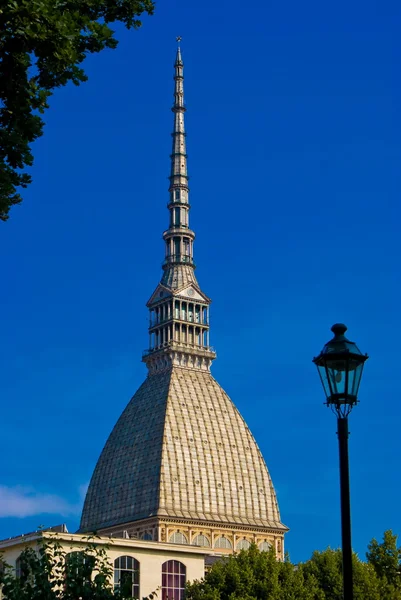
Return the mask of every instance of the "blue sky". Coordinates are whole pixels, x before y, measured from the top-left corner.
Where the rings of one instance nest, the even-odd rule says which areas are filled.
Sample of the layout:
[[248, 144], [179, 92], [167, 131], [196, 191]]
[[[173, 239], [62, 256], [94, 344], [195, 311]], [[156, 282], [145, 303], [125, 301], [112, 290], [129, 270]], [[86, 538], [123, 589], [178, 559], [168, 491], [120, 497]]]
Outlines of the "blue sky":
[[277, 490], [283, 521], [291, 528], [286, 545], [294, 561], [307, 559], [313, 550], [340, 544], [337, 438], [335, 418], [323, 404], [323, 393], [312, 360], [329, 337], [333, 322], [346, 322], [350, 336], [369, 357], [360, 391], [360, 403], [351, 416], [350, 458], [354, 549], [363, 555], [369, 540], [389, 527], [401, 535], [399, 466], [401, 461], [399, 369], [400, 295], [401, 84], [399, 79], [401, 4], [395, 1], [338, 3], [256, 0], [246, 13], [241, 2], [223, 0], [213, 5], [177, 0], [162, 3], [137, 33], [118, 28], [119, 47], [85, 61], [89, 82], [57, 91], [46, 116], [45, 136], [34, 145], [33, 185], [24, 193], [25, 201], [1, 227], [2, 279], [2, 341], [0, 352], [2, 415], [0, 422], [0, 539], [63, 521], [72, 530], [77, 529], [84, 490], [106, 438], [126, 404], [146, 375], [140, 356], [148, 341], [146, 301], [160, 279], [163, 254], [162, 231], [166, 228], [175, 35], [183, 36], [192, 226], [196, 232], [195, 256], [200, 287], [213, 299], [211, 341], [219, 353], [212, 372], [241, 411], [261, 447]]

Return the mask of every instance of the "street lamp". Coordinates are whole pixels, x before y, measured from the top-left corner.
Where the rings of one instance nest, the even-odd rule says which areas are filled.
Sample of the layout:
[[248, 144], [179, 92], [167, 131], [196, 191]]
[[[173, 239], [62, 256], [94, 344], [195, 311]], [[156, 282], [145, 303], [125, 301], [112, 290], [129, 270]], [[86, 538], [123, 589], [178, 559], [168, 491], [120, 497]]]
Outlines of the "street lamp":
[[363, 355], [354, 342], [349, 341], [344, 334], [348, 328], [343, 324], [334, 324], [330, 330], [334, 333], [334, 338], [326, 344], [320, 354], [312, 360], [317, 366], [326, 396], [326, 405], [330, 407], [337, 417], [339, 450], [341, 510], [344, 600], [353, 600], [352, 554], [349, 473], [348, 454], [348, 416], [358, 401], [357, 396], [364, 364], [368, 358], [367, 354]]

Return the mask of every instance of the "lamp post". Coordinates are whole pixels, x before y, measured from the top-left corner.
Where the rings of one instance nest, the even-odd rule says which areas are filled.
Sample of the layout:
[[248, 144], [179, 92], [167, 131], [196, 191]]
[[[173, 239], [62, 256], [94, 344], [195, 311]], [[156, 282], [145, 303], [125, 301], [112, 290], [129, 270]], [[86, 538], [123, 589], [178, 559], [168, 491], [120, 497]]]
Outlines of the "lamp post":
[[326, 397], [326, 405], [330, 407], [337, 417], [339, 448], [340, 485], [342, 536], [343, 580], [343, 594], [344, 600], [353, 600], [352, 553], [349, 472], [348, 449], [348, 416], [358, 401], [357, 396], [364, 364], [368, 357], [362, 354], [354, 342], [349, 341], [344, 334], [348, 328], [343, 324], [336, 324], [330, 329], [334, 334], [333, 339], [326, 343], [321, 352], [313, 361], [316, 365], [321, 379]]

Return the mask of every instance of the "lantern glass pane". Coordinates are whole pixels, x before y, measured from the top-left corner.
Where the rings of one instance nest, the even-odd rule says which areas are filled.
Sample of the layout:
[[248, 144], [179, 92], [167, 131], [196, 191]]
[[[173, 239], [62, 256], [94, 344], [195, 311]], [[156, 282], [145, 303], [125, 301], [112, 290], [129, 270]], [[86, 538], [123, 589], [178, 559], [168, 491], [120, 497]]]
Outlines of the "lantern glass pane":
[[327, 398], [330, 397], [331, 393], [332, 393], [330, 388], [328, 376], [326, 369], [323, 363], [322, 365], [317, 365], [319, 375]]
[[351, 371], [350, 370], [349, 379], [349, 394], [353, 395], [353, 396], [357, 397], [360, 383], [363, 369], [364, 363], [359, 363], [356, 367], [356, 368]]
[[346, 382], [347, 378], [346, 375], [346, 371], [340, 368], [328, 368], [328, 373], [332, 389], [334, 394], [344, 395], [346, 391], [345, 386], [346, 388]]

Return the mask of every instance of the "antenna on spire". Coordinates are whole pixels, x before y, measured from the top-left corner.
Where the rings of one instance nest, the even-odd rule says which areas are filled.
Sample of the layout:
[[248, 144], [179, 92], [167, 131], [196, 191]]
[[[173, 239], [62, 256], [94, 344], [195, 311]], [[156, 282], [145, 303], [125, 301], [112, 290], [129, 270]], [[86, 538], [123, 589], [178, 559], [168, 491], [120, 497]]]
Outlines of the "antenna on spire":
[[177, 49], [176, 56], [175, 67], [180, 66], [182, 67], [183, 65], [181, 53], [180, 41], [181, 43], [182, 38], [181, 36], [177, 36], [176, 38], [177, 44]]

